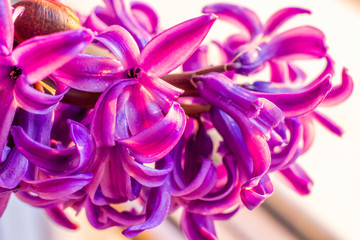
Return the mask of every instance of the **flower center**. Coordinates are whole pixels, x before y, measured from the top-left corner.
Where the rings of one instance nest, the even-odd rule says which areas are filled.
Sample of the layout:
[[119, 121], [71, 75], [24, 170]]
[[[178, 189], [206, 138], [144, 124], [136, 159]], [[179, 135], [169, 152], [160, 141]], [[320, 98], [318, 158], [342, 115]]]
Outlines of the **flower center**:
[[133, 68], [127, 71], [127, 77], [130, 78], [137, 78], [139, 75], [141, 71], [141, 69], [137, 67], [135, 68]]
[[17, 80], [18, 78], [22, 73], [22, 69], [16, 66], [11, 66], [11, 71], [9, 75], [11, 79]]

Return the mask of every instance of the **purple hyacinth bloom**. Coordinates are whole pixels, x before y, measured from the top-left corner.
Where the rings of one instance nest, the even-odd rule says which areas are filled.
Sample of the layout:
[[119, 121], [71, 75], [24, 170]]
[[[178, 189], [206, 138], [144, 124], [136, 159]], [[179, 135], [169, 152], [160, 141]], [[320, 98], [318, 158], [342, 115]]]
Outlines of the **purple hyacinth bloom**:
[[227, 4], [220, 3], [207, 6], [203, 8], [203, 13], [213, 13], [217, 15], [222, 19], [241, 29], [244, 33], [231, 36], [223, 45], [223, 47], [228, 56], [230, 61], [240, 62], [243, 66], [235, 72], [244, 75], [248, 75], [262, 69], [265, 63], [271, 60], [290, 61], [297, 59], [317, 59], [325, 56], [327, 48], [324, 42], [325, 40], [324, 34], [318, 29], [310, 26], [303, 26], [295, 28], [279, 33], [277, 31], [287, 20], [299, 14], [310, 13], [308, 10], [299, 8], [288, 8], [280, 10], [270, 17], [267, 22], [263, 25], [257, 15], [251, 10], [247, 8], [232, 4]]
[[83, 29], [52, 34], [50, 35], [32, 38], [20, 44], [13, 51], [14, 26], [12, 16], [12, 10], [10, 5], [10, 1], [0, 1], [0, 12], [0, 100], [1, 104], [0, 111], [0, 152], [2, 153], [7, 141], [9, 130], [13, 120], [16, 108], [19, 107], [33, 113], [40, 114], [51, 112], [69, 88], [60, 83], [57, 86], [55, 95], [45, 94], [31, 87], [34, 84], [42, 80], [86, 48], [93, 38], [92, 33], [87, 30]]

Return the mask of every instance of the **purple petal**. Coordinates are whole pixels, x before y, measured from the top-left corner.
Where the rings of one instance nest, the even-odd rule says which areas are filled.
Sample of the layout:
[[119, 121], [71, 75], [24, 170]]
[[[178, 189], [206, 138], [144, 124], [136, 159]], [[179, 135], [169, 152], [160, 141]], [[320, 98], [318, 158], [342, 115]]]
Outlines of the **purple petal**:
[[[105, 90], [101, 95], [96, 104], [93, 111], [94, 117], [91, 124], [91, 132], [93, 135], [98, 146], [114, 146], [115, 144], [114, 138], [116, 121], [116, 115], [118, 111], [127, 99], [128, 97], [128, 93], [125, 89], [127, 86], [138, 83], [135, 79], [123, 79], [116, 82]], [[117, 99], [121, 96], [120, 100]]]
[[158, 187], [164, 184], [165, 180], [166, 180], [168, 175], [173, 169], [173, 161], [171, 157], [167, 155], [166, 157], [158, 162], [157, 161], [157, 165], [161, 164], [162, 165], [161, 169], [160, 167], [152, 168], [147, 166], [139, 163], [131, 157], [124, 147], [122, 155], [124, 160], [123, 163], [124, 168], [129, 175], [131, 176], [141, 184], [148, 187]]
[[85, 27], [89, 28], [94, 31], [97, 32], [101, 33], [102, 32], [108, 27], [108, 25], [104, 23], [101, 19], [99, 19], [95, 12], [97, 10], [93, 9], [89, 15], [83, 23], [82, 26]]
[[183, 71], [193, 71], [198, 70], [202, 68], [207, 67], [209, 66], [208, 61], [208, 46], [200, 46], [189, 58], [183, 65]]
[[278, 11], [270, 17], [267, 21], [264, 26], [264, 36], [266, 36], [272, 34], [279, 28], [287, 21], [291, 18], [299, 14], [311, 14], [311, 11], [307, 10], [308, 9], [296, 8], [285, 8]]
[[[205, 99], [210, 104], [222, 110], [228, 114], [238, 122], [241, 122], [240, 118], [248, 118], [246, 122], [250, 121], [267, 139], [270, 138], [270, 131], [279, 124], [279, 122], [283, 120], [284, 116], [279, 108], [265, 98], [257, 98], [255, 94], [237, 85], [224, 75], [217, 73], [210, 73], [196, 78], [195, 80], [201, 97]], [[239, 117], [239, 119], [235, 118]]]
[[21, 153], [28, 158], [28, 160], [37, 166], [44, 169], [54, 175], [74, 173], [82, 169], [92, 162], [94, 157], [95, 145], [91, 136], [87, 129], [78, 123], [69, 120], [70, 130], [70, 136], [76, 146], [65, 149], [55, 149], [39, 143], [30, 138], [20, 127], [14, 126], [11, 131], [15, 144]]
[[281, 33], [273, 37], [268, 43], [264, 43], [260, 45], [262, 58], [265, 60], [269, 60], [273, 58], [279, 58], [288, 60], [301, 59], [309, 59], [320, 58], [324, 57], [327, 51], [327, 48], [325, 44], [325, 37], [323, 33], [319, 29], [309, 26], [302, 26]]
[[237, 183], [234, 189], [230, 192], [222, 197], [222, 198], [212, 201], [195, 200], [191, 201], [187, 207], [188, 211], [199, 214], [208, 215], [220, 214], [235, 206], [239, 206], [240, 203], [241, 205], [240, 196], [240, 184]]
[[354, 85], [354, 83], [351, 76], [347, 73], [347, 69], [345, 67], [342, 72], [342, 81], [340, 85], [338, 85], [334, 86], [331, 90], [326, 96], [324, 100], [321, 104], [321, 106], [332, 106], [337, 105], [343, 102], [350, 97], [353, 91]]
[[250, 9], [233, 4], [217, 3], [219, 4], [215, 4], [209, 5], [202, 9], [203, 13], [213, 13], [220, 17], [219, 18], [229, 22], [242, 29], [245, 28], [248, 32], [252, 40], [262, 32], [262, 24], [258, 16]]
[[250, 210], [252, 210], [258, 206], [270, 196], [273, 192], [273, 186], [268, 176], [264, 175], [259, 182], [260, 183], [256, 186], [251, 188], [246, 188], [242, 189], [241, 194], [240, 192], [241, 199], [246, 208]]
[[94, 38], [105, 45], [116, 57], [121, 63], [124, 69], [130, 69], [137, 66], [137, 61], [140, 53], [139, 48], [130, 33], [125, 29], [116, 25], [114, 25], [109, 27], [103, 32]]
[[153, 34], [157, 32], [158, 26], [158, 18], [157, 14], [153, 8], [144, 2], [132, 1], [131, 4], [131, 9], [134, 16], [139, 23], [148, 33]]
[[170, 152], [172, 148], [176, 145], [183, 133], [185, 128], [186, 117], [184, 112], [178, 103], [174, 103], [168, 113], [163, 119], [135, 135], [125, 139], [117, 139], [117, 141], [127, 147], [131, 150], [133, 156], [140, 162], [152, 162], [157, 160], [163, 157]]
[[94, 227], [98, 229], [104, 229], [115, 226], [119, 226], [118, 225], [115, 221], [106, 217], [104, 212], [101, 207], [95, 205], [89, 200], [91, 199], [86, 199], [84, 204], [87, 218], [90, 224]]
[[215, 126], [222, 135], [232, 151], [235, 157], [238, 161], [241, 181], [240, 183], [249, 186], [257, 185], [259, 180], [267, 171], [271, 162], [271, 154], [266, 140], [262, 134], [259, 134], [258, 129], [253, 127], [249, 120], [240, 114], [236, 115], [233, 119], [228, 115], [217, 109], [213, 108], [211, 111], [211, 116]]
[[54, 206], [54, 204], [58, 203], [59, 200], [58, 199], [48, 200], [43, 199], [37, 196], [34, 196], [34, 194], [27, 192], [21, 191], [19, 191], [15, 193], [17, 198], [18, 198], [23, 202], [32, 206], [36, 207], [40, 207], [44, 208], [45, 207]]
[[141, 214], [138, 214], [133, 211], [129, 212], [125, 211], [119, 212], [115, 209], [113, 208], [109, 205], [106, 205], [102, 207], [105, 212], [107, 217], [112, 220], [121, 225], [122, 226], [126, 226], [140, 224], [145, 221], [145, 215]]
[[116, 145], [115, 147], [103, 149], [102, 150], [97, 157], [103, 161], [105, 161], [105, 166], [104, 173], [101, 180], [100, 184], [102, 193], [107, 197], [113, 199], [118, 199], [124, 201], [128, 200], [132, 200], [136, 197], [133, 190], [132, 185], [131, 178], [128, 172], [124, 169], [123, 162], [123, 158], [126, 156], [123, 156], [122, 146]]
[[25, 7], [21, 6], [18, 7], [17, 6], [14, 10], [12, 7], [12, 21], [15, 22], [15, 21], [18, 17], [22, 15], [25, 10]]
[[0, 103], [1, 101], [0, 108], [0, 154], [3, 155], [3, 150], [7, 142], [10, 128], [14, 118], [16, 109], [17, 108], [17, 104], [14, 98], [14, 94], [13, 92], [16, 82], [9, 78], [3, 76], [9, 74], [9, 71], [3, 71], [1, 65], [0, 67]]
[[216, 183], [216, 170], [212, 163], [212, 160], [207, 158], [203, 158], [201, 166], [196, 176], [186, 187], [182, 189], [178, 189], [173, 186], [171, 193], [174, 196], [180, 196], [185, 199], [189, 200], [190, 199], [197, 199], [204, 196], [212, 190]]
[[91, 173], [81, 173], [75, 175], [59, 177], [44, 179], [41, 180], [25, 181], [21, 183], [21, 187], [29, 190], [37, 194], [41, 198], [47, 200], [59, 199], [64, 198], [73, 193], [79, 190], [83, 187], [90, 182], [93, 176]]
[[301, 195], [306, 195], [310, 193], [311, 191], [311, 187], [313, 186], [313, 182], [307, 174], [298, 164], [294, 163], [286, 169], [280, 170], [280, 172], [286, 181], [287, 184], [298, 193]]
[[156, 76], [162, 76], [177, 68], [187, 60], [195, 51], [199, 46], [207, 34], [216, 19], [215, 15], [208, 14], [200, 17], [189, 20], [164, 31], [151, 40], [144, 48], [141, 52], [139, 62], [139, 67], [148, 74]]
[[54, 109], [69, 89], [68, 87], [63, 84], [57, 84], [59, 85], [56, 90], [56, 95], [47, 94], [39, 91], [34, 88], [28, 83], [27, 78], [22, 74], [16, 81], [15, 89], [14, 93], [16, 101], [18, 104], [18, 106], [27, 111], [36, 114], [44, 114], [48, 113]]
[[289, 89], [288, 92], [284, 91], [281, 93], [267, 93], [255, 92], [253, 93], [259, 97], [265, 98], [273, 103], [282, 110], [286, 117], [294, 117], [302, 115], [311, 111], [315, 109], [323, 100], [327, 94], [331, 89], [332, 85], [330, 80], [330, 76], [328, 75], [316, 84], [307, 86], [302, 88], [298, 90]]
[[71, 221], [66, 215], [64, 212], [64, 211], [63, 207], [57, 206], [53, 206], [55, 207], [49, 207], [45, 208], [45, 211], [50, 218], [59, 225], [69, 229], [77, 229], [78, 227], [77, 225], [72, 222]]
[[171, 197], [169, 191], [169, 187], [166, 182], [163, 186], [155, 188], [151, 188], [149, 195], [149, 199], [148, 199], [146, 207], [146, 212], [147, 220], [139, 225], [132, 226], [126, 229], [122, 232], [124, 236], [130, 238], [134, 237], [143, 231], [149, 229], [159, 226], [167, 216], [170, 207], [170, 203]]
[[0, 166], [0, 187], [8, 188], [8, 189], [16, 187], [20, 182], [23, 178], [28, 168], [28, 161], [17, 149], [13, 149], [5, 161]]
[[314, 111], [310, 113], [318, 122], [330, 131], [340, 137], [343, 135], [344, 131], [343, 129], [329, 118], [322, 114], [317, 111]]
[[126, 119], [131, 135], [135, 135], [144, 129], [152, 125], [162, 119], [164, 116], [159, 106], [154, 102], [152, 97], [147, 90], [139, 84], [131, 87], [131, 93], [127, 102], [124, 108], [125, 108]]
[[30, 84], [40, 81], [49, 75], [55, 70], [83, 51], [93, 39], [93, 35], [89, 30], [83, 29], [79, 29], [75, 30], [67, 31], [41, 36], [38, 36], [27, 40], [17, 46], [13, 53], [14, 58], [18, 60], [18, 65], [27, 77]]
[[303, 131], [303, 127], [300, 122], [296, 119], [286, 119], [285, 121], [287, 124], [289, 132], [290, 138], [289, 142], [285, 145], [287, 146], [281, 147], [278, 152], [272, 153], [271, 160], [271, 165], [269, 171], [273, 171], [284, 167], [287, 166], [297, 159], [301, 152], [302, 148]]
[[60, 81], [72, 88], [82, 91], [91, 92], [103, 92], [108, 86], [121, 79], [125, 77], [125, 72], [122, 67], [119, 61], [105, 57], [98, 56], [85, 54], [80, 54], [71, 60], [60, 68], [55, 71], [51, 76], [56, 78], [56, 80]]
[[207, 216], [199, 214], [195, 214], [184, 210], [181, 220], [181, 227], [185, 234], [188, 240], [199, 240], [201, 239], [206, 240], [217, 240], [214, 223], [212, 216]]
[[3, 0], [1, 1], [0, 2], [0, 55], [4, 56], [9, 55], [12, 51], [13, 42], [14, 34], [14, 25], [12, 19], [12, 15], [11, 4], [10, 0]]
[[132, 13], [130, 5], [128, 1], [122, 0], [112, 0], [107, 4], [106, 4], [109, 9], [115, 13], [115, 18], [112, 24], [116, 24], [122, 26], [130, 32], [133, 37], [136, 41], [140, 49], [142, 49], [151, 38], [151, 37], [148, 32], [144, 30], [135, 18], [135, 17]]

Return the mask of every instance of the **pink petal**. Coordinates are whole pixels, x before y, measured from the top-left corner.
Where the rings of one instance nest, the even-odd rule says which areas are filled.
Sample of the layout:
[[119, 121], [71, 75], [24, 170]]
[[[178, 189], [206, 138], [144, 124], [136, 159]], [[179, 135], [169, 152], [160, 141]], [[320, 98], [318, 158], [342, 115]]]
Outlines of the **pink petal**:
[[56, 81], [57, 80], [62, 82], [70, 87], [81, 91], [92, 92], [103, 92], [108, 86], [112, 84], [116, 81], [124, 78], [125, 72], [120, 62], [113, 59], [108, 58], [99, 56], [84, 54], [80, 54], [57, 70], [50, 76], [55, 77]]
[[18, 60], [18, 65], [27, 77], [30, 84], [40, 81], [49, 75], [55, 70], [83, 51], [93, 39], [93, 35], [89, 30], [83, 29], [78, 29], [76, 30], [66, 31], [47, 35], [34, 37], [23, 42], [17, 46], [13, 53], [14, 58]]
[[[93, 135], [98, 146], [114, 146], [115, 144], [114, 138], [117, 112], [121, 108], [128, 97], [128, 92], [124, 89], [128, 86], [136, 83], [136, 79], [123, 79], [116, 82], [105, 90], [101, 95], [96, 104], [94, 108], [93, 115], [94, 116], [91, 125], [91, 132]], [[120, 101], [118, 99], [121, 94]]]
[[148, 74], [158, 76], [162, 76], [170, 72], [178, 67], [186, 61], [196, 50], [206, 36], [212, 25], [216, 19], [216, 15], [208, 14], [197, 18], [195, 18], [179, 24], [169, 29], [164, 31], [151, 40], [144, 48], [141, 52], [139, 62], [139, 67]]
[[11, 4], [10, 0], [4, 0], [0, 1], [0, 55], [1, 55], [5, 56], [10, 54], [12, 50], [13, 45], [14, 33], [14, 25], [12, 19], [12, 13]]
[[137, 60], [140, 53], [139, 48], [135, 41], [129, 32], [125, 29], [117, 25], [113, 25], [104, 30], [105, 31], [98, 35], [94, 38], [106, 46], [116, 57], [121, 63], [124, 69], [130, 69], [137, 66]]
[[128, 138], [122, 139], [117, 139], [118, 142], [124, 145], [130, 149], [133, 155], [138, 161], [143, 162], [152, 162], [156, 160], [160, 159], [170, 152], [179, 140], [183, 133], [185, 128], [185, 124], [186, 118], [185, 114], [183, 110], [178, 103], [174, 103], [172, 107], [168, 113], [163, 119], [135, 135]]
[[32, 87], [28, 82], [25, 76], [22, 75], [17, 79], [14, 92], [16, 101], [18, 104], [18, 106], [29, 112], [36, 114], [44, 114], [49, 112], [53, 110], [57, 105], [70, 88], [60, 83], [56, 90], [56, 95], [47, 94], [39, 91]]

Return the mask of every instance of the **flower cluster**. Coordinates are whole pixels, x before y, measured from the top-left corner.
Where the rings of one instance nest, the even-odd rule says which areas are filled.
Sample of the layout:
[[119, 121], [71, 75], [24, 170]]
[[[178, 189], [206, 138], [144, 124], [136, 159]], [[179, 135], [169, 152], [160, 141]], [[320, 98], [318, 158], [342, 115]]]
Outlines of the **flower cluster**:
[[[29, 205], [43, 208], [54, 221], [65, 227], [73, 229], [77, 227], [64, 213], [64, 209], [85, 210], [89, 222], [96, 228], [121, 227], [126, 237], [133, 237], [145, 230], [156, 227], [170, 214], [180, 208], [182, 212], [181, 226], [188, 239], [217, 239], [213, 221], [228, 219], [241, 208], [254, 209], [273, 193], [272, 172], [280, 173], [289, 186], [302, 195], [309, 193], [313, 182], [296, 160], [310, 148], [314, 139], [314, 121], [319, 122], [330, 131], [341, 136], [342, 129], [316, 109], [336, 105], [346, 100], [352, 92], [353, 81], [344, 68], [340, 85], [332, 86], [331, 80], [334, 73], [334, 60], [328, 55], [322, 30], [309, 26], [302, 26], [279, 32], [281, 25], [298, 14], [310, 14], [308, 10], [300, 8], [285, 8], [275, 13], [264, 23], [248, 8], [230, 4], [213, 4], [204, 7], [200, 16], [161, 31], [156, 11], [145, 3], [120, 0], [104, 0], [105, 7], [96, 7], [88, 16], [80, 15], [79, 28], [51, 33], [36, 30], [27, 25], [27, 31], [35, 34], [26, 40], [16, 42], [16, 21], [26, 17], [36, 21], [28, 9], [44, 7], [36, 1], [25, 0], [11, 8], [10, 0], [0, 0], [0, 216], [4, 212], [11, 193]], [[220, 56], [217, 65], [211, 64], [208, 46], [202, 43], [215, 21], [225, 21], [239, 28], [238, 33], [213, 41]], [[304, 69], [298, 66], [299, 60], [323, 59], [326, 65], [317, 77], [308, 77]], [[246, 79], [261, 72], [266, 79], [254, 82]], [[90, 46], [102, 54], [84, 52]], [[60, 14], [61, 8], [54, 8], [55, 14]], [[182, 72], [172, 73], [181, 66]], [[56, 3], [43, 1], [45, 5]]]

